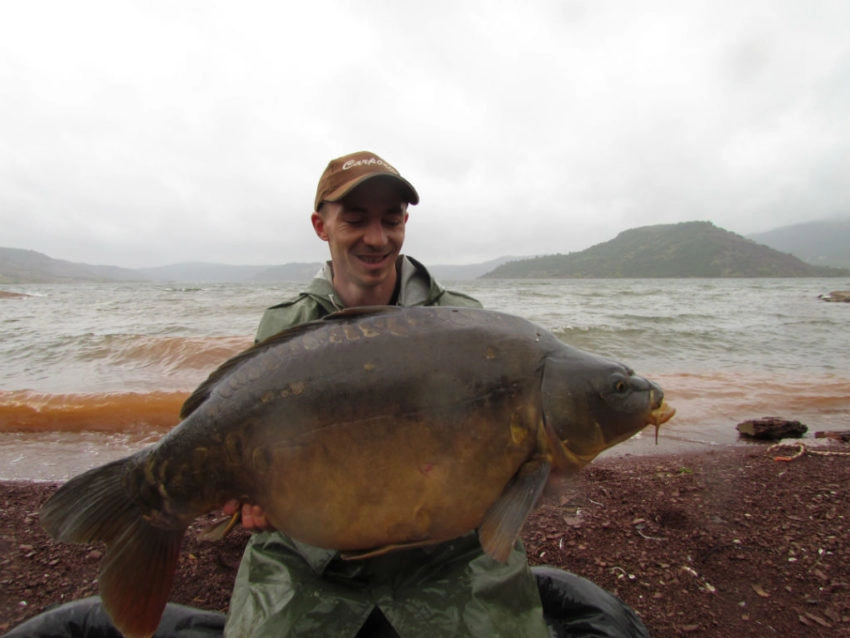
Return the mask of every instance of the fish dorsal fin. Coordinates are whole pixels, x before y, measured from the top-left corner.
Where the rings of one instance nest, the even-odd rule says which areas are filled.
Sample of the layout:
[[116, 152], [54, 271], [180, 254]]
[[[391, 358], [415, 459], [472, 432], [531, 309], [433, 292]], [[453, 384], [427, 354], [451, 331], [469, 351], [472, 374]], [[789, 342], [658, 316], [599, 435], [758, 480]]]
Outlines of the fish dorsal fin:
[[200, 385], [194, 391], [186, 400], [181, 408], [180, 418], [185, 419], [209, 398], [214, 388], [221, 379], [238, 366], [268, 349], [282, 342], [287, 341], [317, 328], [321, 323], [321, 319], [301, 324], [274, 335], [234, 356], [223, 363]]
[[345, 308], [325, 316], [320, 321], [330, 321], [349, 318], [353, 317], [396, 313], [401, 311], [403, 307], [395, 306], [379, 306], [365, 306]]
[[185, 419], [209, 398], [213, 389], [221, 379], [238, 366], [269, 348], [299, 336], [317, 328], [327, 321], [343, 320], [361, 316], [384, 314], [399, 312], [402, 308], [395, 306], [365, 306], [348, 308], [329, 314], [322, 318], [297, 325], [274, 335], [236, 355], [223, 363], [189, 396], [181, 407], [180, 418]]
[[547, 482], [552, 467], [546, 460], [531, 460], [523, 465], [501, 495], [487, 511], [478, 531], [480, 542], [485, 552], [500, 562], [506, 562], [525, 521], [535, 505]]

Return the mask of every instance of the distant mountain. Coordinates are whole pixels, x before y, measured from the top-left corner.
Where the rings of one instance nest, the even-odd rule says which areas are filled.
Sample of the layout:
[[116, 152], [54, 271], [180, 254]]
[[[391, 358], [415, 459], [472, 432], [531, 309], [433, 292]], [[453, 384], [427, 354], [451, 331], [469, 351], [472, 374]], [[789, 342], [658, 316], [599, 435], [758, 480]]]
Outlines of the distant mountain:
[[0, 283], [55, 283], [125, 281], [144, 281], [150, 279], [138, 271], [111, 266], [89, 265], [54, 259], [36, 251], [12, 248], [0, 248]]
[[[94, 266], [55, 259], [34, 251], [0, 247], [0, 284], [31, 283], [61, 283], [127, 281], [146, 281], [184, 283], [247, 283], [308, 282], [322, 267], [321, 262], [293, 263], [279, 265], [239, 266], [202, 262], [181, 263], [152, 268], [126, 269], [110, 266]], [[436, 277], [442, 281], [465, 280], [474, 279], [512, 258], [504, 257], [484, 263], [468, 265], [438, 265], [430, 268]]]
[[198, 283], [211, 283], [215, 282], [230, 283], [247, 281], [267, 268], [267, 266], [233, 266], [213, 263], [199, 262], [186, 262], [157, 267], [139, 269], [138, 272], [142, 273], [148, 278], [155, 281], [187, 282]]
[[161, 267], [139, 269], [140, 273], [153, 280], [189, 283], [238, 283], [296, 281], [307, 281], [321, 268], [321, 263], [295, 263], [283, 265], [262, 265], [258, 266], [238, 265], [230, 265], [200, 262], [165, 265]]
[[[429, 268], [441, 282], [479, 278], [600, 278], [659, 277], [758, 277], [849, 276], [850, 270], [824, 267], [801, 261], [804, 245], [823, 255], [830, 255], [828, 263], [850, 265], [848, 228], [850, 219], [831, 222], [803, 224], [765, 233], [774, 244], [789, 247], [777, 250], [705, 222], [688, 222], [677, 224], [648, 226], [624, 231], [614, 239], [575, 253], [528, 258], [505, 257], [483, 263], [467, 265], [434, 265]], [[203, 262], [174, 264], [156, 268], [130, 269], [57, 260], [35, 251], [0, 247], [0, 284], [147, 281], [186, 283], [241, 283], [308, 282], [321, 267], [320, 263], [290, 263], [282, 265], [236, 266]]]
[[850, 217], [815, 221], [782, 227], [765, 232], [748, 235], [750, 239], [780, 251], [790, 253], [808, 263], [819, 266], [829, 266], [850, 268]]
[[546, 256], [507, 263], [486, 274], [485, 278], [643, 278], [686, 277], [787, 277], [810, 276], [847, 276], [850, 271], [813, 266], [791, 255], [782, 253], [706, 222], [686, 222], [677, 224], [647, 226], [624, 231], [611, 240], [576, 253]]
[[323, 263], [319, 262], [309, 262], [307, 263], [291, 263], [268, 267], [253, 278], [252, 281], [257, 282], [280, 282], [285, 281], [290, 282], [299, 281], [306, 282], [311, 280], [322, 267]]
[[451, 281], [470, 280], [478, 278], [505, 263], [518, 259], [517, 257], [503, 257], [496, 259], [481, 263], [466, 265], [428, 265], [429, 271], [440, 281]]

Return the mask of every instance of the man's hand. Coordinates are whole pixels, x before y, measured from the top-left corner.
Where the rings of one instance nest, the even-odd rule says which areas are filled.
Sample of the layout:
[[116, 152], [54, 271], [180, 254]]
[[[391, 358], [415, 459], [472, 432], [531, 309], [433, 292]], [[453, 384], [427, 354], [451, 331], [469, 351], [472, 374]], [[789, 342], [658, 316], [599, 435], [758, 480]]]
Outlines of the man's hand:
[[248, 530], [255, 530], [260, 531], [274, 529], [265, 517], [264, 510], [259, 506], [240, 502], [240, 501], [233, 499], [224, 504], [223, 510], [226, 514], [231, 515], [235, 514], [241, 506], [241, 523], [243, 527]]

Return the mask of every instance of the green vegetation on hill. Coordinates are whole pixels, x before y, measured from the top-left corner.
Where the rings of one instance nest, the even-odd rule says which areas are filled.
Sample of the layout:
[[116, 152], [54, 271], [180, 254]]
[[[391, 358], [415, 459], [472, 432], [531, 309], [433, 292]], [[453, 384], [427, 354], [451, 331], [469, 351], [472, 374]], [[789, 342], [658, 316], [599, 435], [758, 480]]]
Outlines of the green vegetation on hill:
[[777, 251], [715, 226], [709, 222], [686, 222], [675, 224], [647, 226], [624, 231], [615, 238], [577, 253], [546, 256], [507, 263], [486, 274], [484, 278], [658, 278], [691, 277], [787, 277], [810, 276], [847, 276], [850, 271], [839, 269], [812, 266], [791, 255]]

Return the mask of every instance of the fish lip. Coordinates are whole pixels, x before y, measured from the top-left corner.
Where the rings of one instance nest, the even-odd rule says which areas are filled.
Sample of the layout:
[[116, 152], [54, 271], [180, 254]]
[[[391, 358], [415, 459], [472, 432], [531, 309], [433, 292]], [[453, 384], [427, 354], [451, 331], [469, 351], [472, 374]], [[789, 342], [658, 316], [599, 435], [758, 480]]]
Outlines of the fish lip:
[[671, 419], [676, 414], [676, 409], [670, 406], [666, 401], [662, 400], [661, 405], [651, 411], [648, 418], [648, 423], [656, 426], [657, 427]]

